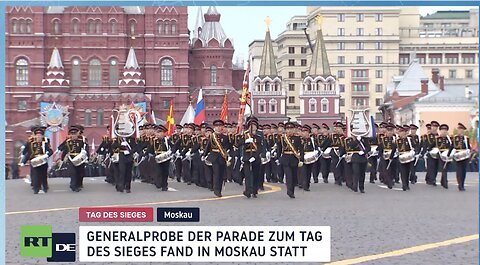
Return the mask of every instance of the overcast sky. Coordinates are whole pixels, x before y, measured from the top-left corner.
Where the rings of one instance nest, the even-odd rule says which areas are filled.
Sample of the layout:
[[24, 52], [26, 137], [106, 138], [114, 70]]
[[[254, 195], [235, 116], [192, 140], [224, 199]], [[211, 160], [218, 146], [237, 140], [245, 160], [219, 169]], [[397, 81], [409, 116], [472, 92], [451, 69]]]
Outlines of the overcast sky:
[[[237, 56], [243, 57], [246, 61], [248, 54], [248, 45], [254, 40], [259, 39], [263, 40], [265, 35], [265, 26], [264, 21], [266, 16], [270, 16], [272, 21], [270, 26], [271, 36], [275, 39], [281, 32], [285, 30], [286, 24], [293, 15], [302, 15], [306, 14], [306, 7], [302, 6], [295, 7], [295, 6], [284, 7], [276, 6], [262, 7], [248, 6], [244, 7], [234, 6], [220, 6], [216, 8], [221, 15], [220, 21], [227, 36], [233, 39], [235, 48], [234, 61]], [[465, 7], [420, 7], [420, 11], [421, 15], [426, 15], [441, 10], [468, 10], [476, 7]], [[189, 15], [189, 28], [193, 31], [198, 10], [198, 7], [192, 6], [188, 7]], [[208, 7], [201, 7], [204, 13], [208, 10]]]

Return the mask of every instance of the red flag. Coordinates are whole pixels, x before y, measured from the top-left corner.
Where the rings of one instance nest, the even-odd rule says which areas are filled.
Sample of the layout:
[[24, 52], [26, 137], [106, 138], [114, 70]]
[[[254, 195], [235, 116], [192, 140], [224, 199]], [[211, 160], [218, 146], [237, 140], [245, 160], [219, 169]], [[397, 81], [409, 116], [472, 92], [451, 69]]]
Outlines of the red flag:
[[227, 94], [225, 91], [224, 99], [220, 115], [220, 119], [225, 122], [228, 122], [228, 105], [227, 98]]
[[171, 100], [170, 103], [169, 112], [166, 121], [166, 126], [167, 130], [168, 130], [166, 135], [169, 136], [170, 136], [173, 134], [174, 130], [174, 124], [173, 107], [173, 100]]

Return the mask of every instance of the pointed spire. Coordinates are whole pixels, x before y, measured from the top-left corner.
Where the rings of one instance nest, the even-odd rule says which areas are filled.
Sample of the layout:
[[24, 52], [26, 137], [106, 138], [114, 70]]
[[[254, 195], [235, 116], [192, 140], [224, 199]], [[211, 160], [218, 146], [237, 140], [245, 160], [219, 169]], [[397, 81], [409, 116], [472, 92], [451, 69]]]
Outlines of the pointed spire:
[[199, 30], [198, 29], [203, 27], [203, 25], [205, 22], [204, 15], [201, 7], [199, 6], [197, 14], [196, 22], [195, 26], [195, 30]]
[[262, 57], [260, 65], [259, 76], [278, 76], [277, 71], [272, 42], [269, 29], [268, 26], [269, 26], [271, 21], [269, 17], [267, 17], [265, 21], [267, 25], [267, 29], [264, 44], [262, 55]]
[[210, 6], [208, 10], [207, 9], [207, 14], [210, 15], [219, 15], [219, 14], [215, 6]]
[[49, 69], [57, 68], [58, 69], [63, 68], [63, 66], [59, 52], [57, 48], [55, 47], [52, 52], [52, 53], [50, 61], [48, 68]]
[[127, 69], [138, 69], [140, 68], [137, 61], [134, 49], [131, 47], [128, 54], [126, 63], [124, 68]]
[[317, 26], [318, 26], [316, 39], [315, 46], [313, 52], [312, 59], [309, 71], [309, 76], [326, 76], [331, 75], [325, 44], [321, 27], [322, 20], [322, 16], [317, 16]]

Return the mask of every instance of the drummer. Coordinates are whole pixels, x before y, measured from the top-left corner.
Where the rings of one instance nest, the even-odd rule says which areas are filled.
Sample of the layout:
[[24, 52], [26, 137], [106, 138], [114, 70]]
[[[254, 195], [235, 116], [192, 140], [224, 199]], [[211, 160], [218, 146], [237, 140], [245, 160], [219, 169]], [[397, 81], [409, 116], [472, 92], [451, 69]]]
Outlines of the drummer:
[[[443, 124], [439, 126], [440, 131], [440, 135], [436, 138], [436, 146], [439, 150], [439, 154], [444, 153], [442, 152], [447, 152], [447, 157], [450, 157], [450, 155], [453, 149], [453, 145], [451, 139], [448, 135], [449, 126], [447, 124]], [[438, 170], [441, 171], [441, 185], [446, 189], [448, 189], [448, 182], [447, 177], [448, 167], [449, 161], [443, 161], [443, 159], [437, 159], [438, 161]], [[435, 183], [435, 178], [436, 176], [435, 175], [433, 180]]]
[[398, 128], [398, 134], [399, 138], [396, 141], [396, 145], [401, 158], [404, 156], [410, 156], [410, 158], [403, 161], [400, 158], [400, 163], [398, 163], [400, 175], [402, 183], [402, 191], [410, 190], [409, 185], [409, 178], [414, 161], [415, 155], [413, 144], [411, 138], [407, 137], [407, 133], [410, 129], [410, 125], [405, 125], [405, 126]]
[[[48, 190], [47, 174], [48, 166], [48, 159], [53, 153], [49, 143], [44, 136], [46, 127], [34, 127], [32, 131], [34, 135], [34, 140], [27, 142], [26, 147], [22, 152], [22, 159], [19, 166], [25, 166], [26, 161], [30, 160], [32, 185], [33, 187], [34, 194], [38, 194], [41, 187], [43, 187], [43, 191], [46, 193]], [[44, 158], [44, 164], [37, 166], [33, 165], [32, 162], [33, 159], [41, 159], [42, 155]]]
[[470, 155], [470, 148], [471, 150], [470, 140], [465, 134], [466, 127], [462, 123], [458, 123], [457, 129], [458, 133], [454, 137], [453, 141], [454, 147], [459, 154], [461, 153], [466, 155], [460, 157], [456, 159], [456, 175], [458, 186], [459, 191], [465, 191], [464, 184], [466, 176], [467, 166], [469, 161]]

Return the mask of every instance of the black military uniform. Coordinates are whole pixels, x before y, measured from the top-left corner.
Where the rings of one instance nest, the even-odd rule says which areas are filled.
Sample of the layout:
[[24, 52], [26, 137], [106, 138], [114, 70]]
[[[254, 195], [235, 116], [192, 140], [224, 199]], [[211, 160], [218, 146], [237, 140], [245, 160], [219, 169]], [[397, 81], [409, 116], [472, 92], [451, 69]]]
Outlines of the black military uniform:
[[[104, 136], [103, 135], [101, 144], [99, 146], [96, 151], [97, 154], [105, 159], [110, 152], [111, 144], [111, 140], [108, 136]], [[113, 184], [114, 180], [112, 172], [110, 169], [109, 165], [105, 165], [105, 171], [106, 177], [105, 182]], [[105, 161], [100, 161], [103, 162]]]
[[[192, 185], [192, 162], [191, 162], [193, 155], [198, 149], [200, 145], [195, 145], [195, 137], [189, 134], [182, 134], [180, 141], [181, 151], [180, 155], [182, 162], [182, 178], [188, 185]], [[184, 128], [189, 129], [193, 131], [195, 127], [195, 124], [185, 124]]]
[[221, 129], [224, 124], [223, 120], [217, 120], [212, 124], [217, 128], [218, 128], [216, 132], [212, 134], [209, 140], [205, 149], [208, 156], [206, 159], [212, 163], [213, 183], [214, 194], [218, 197], [222, 196], [221, 192], [225, 174], [227, 161], [230, 163], [231, 158], [228, 157], [227, 151], [230, 147], [228, 137], [220, 132]]
[[[261, 179], [263, 176], [260, 172], [261, 160], [261, 156], [264, 151], [264, 144], [262, 136], [256, 131], [256, 129], [258, 126], [258, 122], [254, 119], [250, 119], [247, 123], [248, 130], [244, 132], [242, 141], [243, 147], [243, 152], [242, 156], [243, 160], [243, 168], [245, 176], [245, 190], [243, 194], [248, 198], [251, 196], [256, 197], [261, 183]], [[255, 126], [255, 131], [251, 128]]]
[[[397, 149], [399, 153], [399, 156], [406, 155], [413, 152], [413, 158], [415, 155], [415, 150], [411, 139], [406, 135], [409, 129], [408, 125], [400, 129], [399, 134], [405, 134], [402, 138], [402, 136], [396, 139], [396, 143]], [[402, 187], [403, 191], [409, 190], [409, 180], [411, 169], [415, 160], [407, 162], [406, 163], [407, 159], [405, 162], [399, 161], [399, 170], [402, 183]]]
[[322, 123], [322, 127], [325, 131], [318, 135], [317, 140], [319, 150], [322, 154], [319, 159], [319, 168], [322, 175], [323, 181], [324, 183], [328, 183], [328, 177], [330, 172], [331, 166], [331, 154], [327, 155], [323, 155], [327, 148], [331, 147], [332, 136], [327, 131], [331, 129], [329, 127], [326, 123]]
[[275, 141], [277, 144], [276, 152], [276, 156], [273, 159], [275, 163], [274, 168], [275, 168], [275, 172], [277, 179], [278, 182], [283, 184], [284, 182], [284, 172], [283, 167], [280, 163], [280, 159], [281, 153], [279, 152], [279, 148], [278, 144], [281, 140], [282, 137], [285, 132], [283, 131], [285, 126], [283, 123], [278, 123], [278, 130], [276, 135], [275, 133]]
[[[312, 127], [312, 136], [314, 141], [315, 147], [318, 152], [320, 152], [321, 148], [320, 150], [319, 134], [318, 131], [320, 128], [317, 124], [313, 123], [311, 127]], [[321, 171], [321, 163], [320, 158], [313, 163], [312, 167], [312, 171], [314, 182], [314, 183], [318, 183], [318, 179]]]
[[367, 155], [370, 151], [371, 148], [369, 143], [369, 139], [365, 137], [349, 137], [344, 140], [344, 145], [346, 153], [347, 159], [346, 167], [351, 167], [351, 184], [350, 188], [356, 193], [359, 189], [361, 193], [364, 193], [364, 186], [366, 170], [368, 160], [367, 159]]
[[203, 138], [202, 140], [201, 147], [203, 151], [203, 156], [202, 160], [204, 161], [204, 174], [205, 178], [206, 186], [211, 191], [213, 191], [213, 174], [212, 165], [210, 164], [207, 165], [208, 161], [205, 161], [205, 158], [208, 157], [209, 153], [207, 153], [206, 148], [207, 145], [210, 139], [211, 135], [214, 131], [212, 127], [207, 127], [206, 130], [208, 132], [208, 136]]
[[[427, 158], [426, 159], [426, 165], [427, 169], [426, 178], [426, 183], [430, 185], [436, 186], [436, 179], [438, 172], [439, 168], [438, 167], [439, 162], [438, 161], [439, 156], [438, 152], [435, 159], [430, 152], [436, 145], [436, 138], [439, 134], [431, 132], [424, 137], [424, 149], [426, 153]], [[439, 123], [435, 121], [430, 122], [431, 127], [438, 127]]]
[[[184, 127], [178, 124], [174, 127], [176, 128], [176, 132], [171, 136], [171, 141], [176, 150], [180, 150], [181, 145], [181, 141], [182, 135], [181, 131]], [[179, 159], [175, 159], [175, 169], [174, 174], [178, 182], [181, 182], [182, 172], [182, 159], [178, 158]], [[179, 153], [178, 151], [178, 155], [179, 157]]]
[[[381, 154], [385, 164], [385, 170], [383, 174], [384, 182], [390, 190], [393, 186], [393, 180], [395, 176], [397, 164], [398, 163], [397, 149], [395, 142], [395, 137], [386, 135], [382, 137], [378, 147], [379, 151], [379, 154]], [[388, 124], [387, 127], [388, 130], [391, 131], [396, 127], [392, 124]], [[390, 152], [390, 155], [385, 159], [383, 154], [386, 152]]]
[[[342, 134], [336, 133], [332, 133], [330, 140], [330, 146], [332, 149], [330, 153], [331, 159], [331, 165], [333, 168], [332, 170], [334, 174], [335, 184], [341, 186], [344, 179], [344, 160], [345, 159], [341, 158], [342, 154], [340, 154], [343, 145], [343, 141], [345, 136]], [[344, 125], [340, 122], [334, 123], [334, 127], [343, 129]]]
[[288, 132], [281, 136], [279, 142], [276, 143], [279, 148], [278, 152], [281, 154], [279, 161], [283, 168], [284, 173], [285, 173], [287, 189], [287, 195], [291, 198], [295, 198], [294, 193], [295, 183], [294, 178], [297, 173], [298, 168], [303, 166], [304, 152], [301, 139], [297, 136], [293, 135], [289, 131], [296, 127], [292, 122], [288, 122], [284, 125]]
[[[378, 156], [378, 152], [379, 134], [377, 134], [372, 137], [369, 137], [368, 139], [371, 150], [368, 155], [369, 172], [370, 176], [369, 182], [374, 184], [377, 179]], [[378, 130], [378, 126], [379, 125], [375, 124], [375, 129]]]
[[[451, 139], [448, 135], [448, 130], [449, 128], [447, 124], [443, 124], [439, 127], [441, 131], [443, 130], [447, 132], [446, 136], [438, 136], [436, 139], [436, 146], [439, 150], [439, 155], [443, 152], [447, 151], [447, 157], [450, 157], [450, 155], [453, 149], [453, 143]], [[438, 168], [441, 172], [441, 185], [446, 189], [448, 189], [448, 178], [447, 180], [448, 164], [451, 162], [446, 162], [441, 159], [437, 159], [438, 161]], [[436, 178], [433, 178], [433, 181], [436, 182]]]
[[123, 138], [118, 137], [118, 140], [113, 143], [112, 146], [113, 149], [119, 149], [119, 161], [118, 163], [119, 173], [116, 180], [116, 190], [119, 192], [123, 192], [124, 190], [128, 193], [132, 192], [131, 191], [132, 171], [134, 159], [134, 155], [137, 151], [137, 143], [135, 138], [132, 135], [131, 137]]
[[[277, 181], [276, 176], [274, 173], [274, 163], [271, 158], [271, 153], [270, 154], [270, 158], [268, 162], [264, 165], [265, 167], [265, 177], [267, 181], [268, 182], [272, 183], [276, 183]], [[265, 141], [266, 147], [270, 152], [274, 148], [275, 144], [275, 139], [274, 135], [269, 132], [265, 136]], [[264, 130], [271, 130], [271, 125], [267, 124], [263, 126]]]
[[[168, 177], [170, 161], [170, 158], [159, 163], [156, 160], [156, 168], [155, 172], [156, 174], [154, 179], [154, 183], [157, 189], [161, 189], [163, 191], [168, 191]], [[149, 147], [148, 152], [155, 156], [163, 154], [169, 157], [172, 152], [172, 145], [168, 138], [163, 135], [161, 136], [158, 135], [153, 138], [152, 143]], [[165, 127], [161, 125], [157, 125], [156, 128], [158, 131], [164, 133], [168, 131]]]
[[[453, 137], [453, 145], [457, 152], [466, 152], [466, 150], [471, 150], [470, 139], [464, 135], [464, 131], [466, 128], [462, 123], [458, 123], [457, 129], [461, 132]], [[464, 185], [466, 176], [468, 162], [470, 157], [466, 157], [461, 159], [456, 159], [456, 175], [458, 186], [459, 191], [465, 191]]]
[[[70, 138], [66, 139], [63, 143], [59, 145], [58, 150], [62, 152], [62, 160], [64, 160], [68, 154], [68, 156], [73, 159], [82, 152], [85, 152], [88, 158], [88, 149], [83, 137], [78, 135], [80, 129], [76, 126], [71, 126], [69, 129], [69, 134], [75, 134], [75, 139]], [[70, 169], [70, 178], [71, 176], [70, 184], [70, 188], [72, 191], [79, 192], [82, 187], [82, 179], [84, 174], [85, 168], [85, 163], [80, 164], [79, 166], [74, 166], [69, 159], [68, 161]]]
[[417, 182], [416, 169], [416, 164], [418, 161], [421, 151], [422, 148], [420, 138], [416, 133], [417, 128], [419, 127], [414, 124], [410, 124], [409, 128], [411, 131], [410, 135], [408, 136], [411, 140], [411, 143], [414, 150], [417, 156], [416, 160], [414, 161], [409, 175], [409, 179], [411, 183], [411, 184], [415, 184]]
[[[318, 152], [314, 137], [310, 135], [311, 131], [311, 127], [308, 125], [304, 125], [302, 129], [304, 132], [308, 133], [308, 137], [303, 137], [302, 140], [303, 147], [305, 154], [310, 152], [310, 154], [315, 154], [315, 157], [318, 153]], [[312, 175], [313, 169], [315, 164], [318, 160], [313, 163], [308, 164], [304, 164], [300, 169], [301, 174], [300, 175], [302, 178], [302, 188], [306, 191], [310, 191], [310, 181], [312, 177]], [[317, 177], [317, 183], [318, 181], [318, 175]]]
[[[25, 148], [22, 151], [22, 158], [20, 162], [22, 166], [28, 161], [30, 161], [35, 158], [39, 158], [43, 156], [47, 160], [53, 153], [49, 142], [44, 136], [46, 127], [34, 127], [31, 132], [37, 136], [34, 137], [41, 137], [40, 142], [35, 139], [29, 140], [26, 144]], [[38, 194], [41, 187], [45, 193], [49, 190], [47, 178], [48, 168], [48, 162], [44, 164], [34, 167], [30, 164], [31, 172], [31, 180], [34, 194]]]

